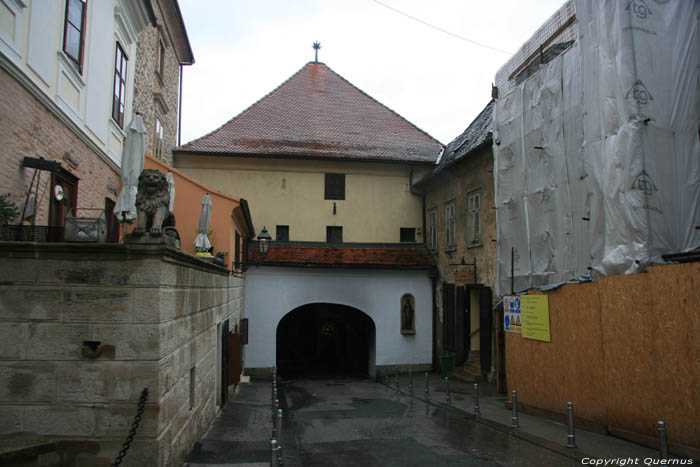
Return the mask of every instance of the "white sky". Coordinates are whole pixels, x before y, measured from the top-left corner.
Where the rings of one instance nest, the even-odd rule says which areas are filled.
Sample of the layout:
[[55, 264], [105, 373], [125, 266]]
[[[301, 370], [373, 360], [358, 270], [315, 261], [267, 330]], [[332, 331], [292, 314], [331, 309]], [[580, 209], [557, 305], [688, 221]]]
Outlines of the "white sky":
[[[444, 144], [448, 143], [462, 132], [490, 100], [490, 86], [498, 69], [509, 59], [510, 55], [481, 47], [438, 31], [389, 9], [372, 0], [203, 0], [179, 0], [196, 63], [184, 69], [181, 143], [186, 143], [217, 128], [271, 91], [314, 58], [313, 41], [321, 41], [320, 60], [351, 83], [396, 112]], [[513, 53], [563, 4], [563, 0], [378, 0], [397, 10], [455, 34], [486, 45]]]

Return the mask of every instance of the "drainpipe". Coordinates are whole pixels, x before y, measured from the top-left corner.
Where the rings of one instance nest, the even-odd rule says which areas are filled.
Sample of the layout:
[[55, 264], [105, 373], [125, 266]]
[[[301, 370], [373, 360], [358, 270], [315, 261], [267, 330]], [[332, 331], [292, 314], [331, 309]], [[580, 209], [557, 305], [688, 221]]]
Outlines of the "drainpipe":
[[177, 141], [177, 145], [180, 146], [181, 144], [181, 128], [182, 106], [182, 91], [183, 85], [182, 87], [183, 75], [183, 66], [181, 63], [179, 66], [179, 89], [178, 112], [178, 118]]
[[426, 209], [426, 197], [424, 192], [422, 193], [414, 189], [413, 183], [413, 179], [414, 169], [411, 169], [409, 176], [409, 183], [410, 193], [417, 196], [420, 196], [422, 201], [422, 222], [423, 242], [425, 245], [426, 241], [426, 217], [425, 213]]

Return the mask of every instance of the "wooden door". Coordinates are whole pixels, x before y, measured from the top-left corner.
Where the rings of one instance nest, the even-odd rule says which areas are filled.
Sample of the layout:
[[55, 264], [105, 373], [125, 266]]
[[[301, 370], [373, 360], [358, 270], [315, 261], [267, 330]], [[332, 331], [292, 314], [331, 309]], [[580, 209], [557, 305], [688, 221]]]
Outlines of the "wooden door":
[[[72, 208], [74, 211], [77, 206], [77, 197], [78, 179], [67, 171], [62, 169], [52, 173], [51, 186], [51, 199], [49, 211], [49, 226], [56, 226], [61, 227], [65, 225], [65, 218], [67, 214]], [[63, 194], [62, 199], [57, 199], [56, 194], [57, 187], [61, 187]]]

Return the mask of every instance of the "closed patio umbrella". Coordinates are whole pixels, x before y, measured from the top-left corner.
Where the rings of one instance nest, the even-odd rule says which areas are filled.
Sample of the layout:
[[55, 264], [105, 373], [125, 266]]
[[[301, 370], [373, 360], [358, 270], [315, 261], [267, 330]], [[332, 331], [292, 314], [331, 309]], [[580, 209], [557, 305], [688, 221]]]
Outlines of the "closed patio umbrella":
[[200, 215], [198, 226], [198, 233], [195, 239], [194, 244], [195, 250], [201, 252], [206, 252], [211, 248], [211, 244], [207, 236], [207, 231], [208, 233], [211, 217], [211, 207], [212, 205], [210, 197], [207, 193], [203, 199], [202, 204], [202, 209]]
[[169, 187], [170, 198], [169, 203], [169, 212], [174, 213], [174, 207], [175, 189], [175, 185], [174, 178], [171, 171], [168, 171], [166, 175], [166, 180], [168, 181]]
[[121, 169], [122, 175], [122, 188], [115, 205], [114, 210], [115, 215], [120, 223], [131, 223], [137, 216], [135, 204], [138, 187], [138, 178], [143, 170], [144, 162], [144, 138], [145, 130], [142, 117], [139, 115], [135, 115], [129, 124], [127, 130], [127, 134], [123, 148]]

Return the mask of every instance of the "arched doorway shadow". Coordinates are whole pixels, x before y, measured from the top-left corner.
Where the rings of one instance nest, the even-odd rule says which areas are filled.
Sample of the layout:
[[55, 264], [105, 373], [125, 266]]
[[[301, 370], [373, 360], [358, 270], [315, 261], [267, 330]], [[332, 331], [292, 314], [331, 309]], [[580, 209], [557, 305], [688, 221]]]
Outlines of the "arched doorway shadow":
[[325, 303], [314, 303], [301, 306], [286, 314], [280, 321], [277, 327], [277, 349], [276, 360], [278, 373], [285, 377], [375, 377], [375, 326], [373, 320], [360, 310], [344, 305]]

